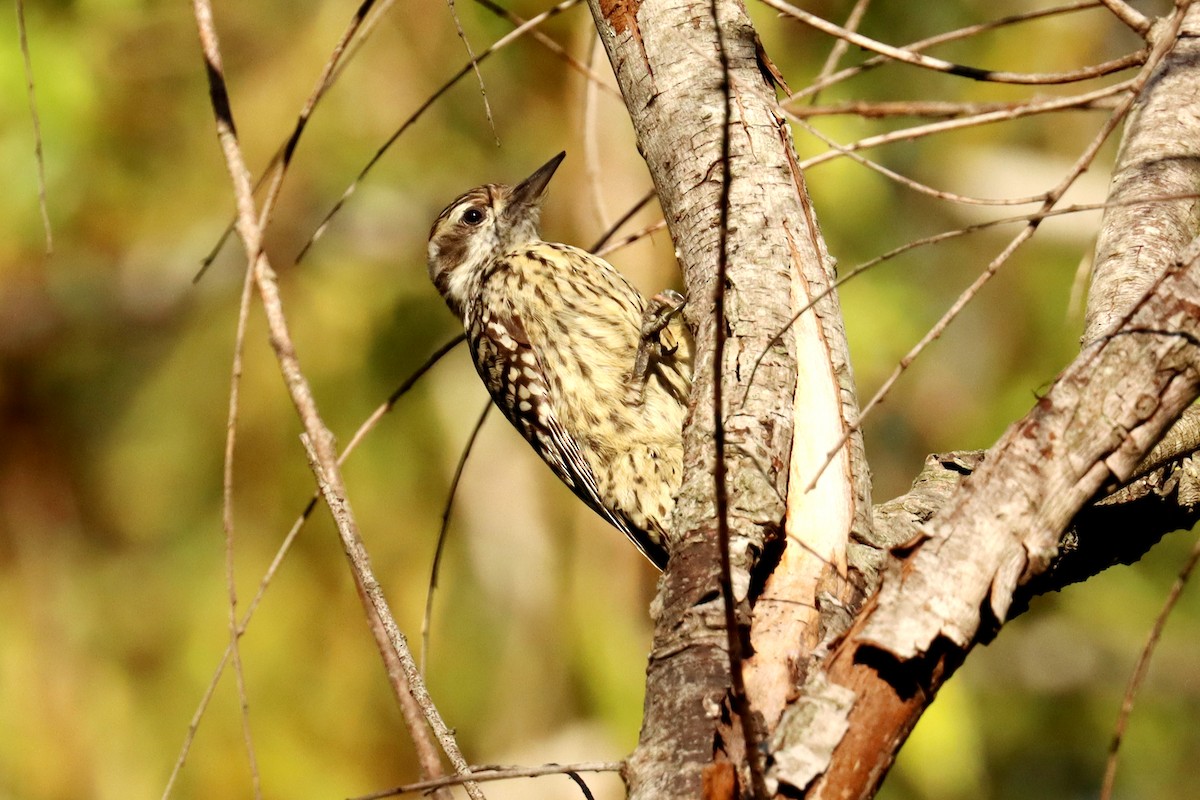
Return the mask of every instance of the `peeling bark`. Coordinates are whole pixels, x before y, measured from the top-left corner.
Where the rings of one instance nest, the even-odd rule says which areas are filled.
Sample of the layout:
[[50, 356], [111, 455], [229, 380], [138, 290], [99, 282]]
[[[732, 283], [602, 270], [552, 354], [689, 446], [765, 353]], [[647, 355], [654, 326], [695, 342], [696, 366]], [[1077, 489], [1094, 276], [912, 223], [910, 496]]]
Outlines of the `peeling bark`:
[[1189, 260], [1168, 272], [1118, 332], [1078, 358], [1025, 419], [1010, 428], [955, 499], [925, 530], [927, 540], [908, 561], [900, 580], [885, 580], [876, 611], [858, 637], [905, 660], [927, 652], [939, 636], [963, 648], [974, 638], [984, 612], [1004, 621], [1017, 584], [1045, 570], [1068, 523], [1107, 480], [1128, 478], [1145, 454], [1200, 392], [1200, 279]]
[[[1170, 271], [1117, 334], [1099, 348], [1082, 354], [1027, 417], [1009, 429], [981, 466], [922, 531], [914, 552], [888, 572], [881, 590], [835, 650], [825, 669], [831, 683], [851, 689], [857, 697], [847, 719], [850, 733], [840, 742], [812, 793], [814, 797], [871, 797], [900, 747], [945, 678], [955, 670], [980, 638], [988, 639], [1009, 613], [1018, 584], [1029, 582], [1052, 564], [1063, 529], [1109, 477], [1129, 476], [1140, 457], [1200, 392], [1196, 337], [1200, 332], [1200, 270], [1190, 261]], [[1177, 330], [1178, 336], [1145, 332], [1148, 328]]]
[[[650, 4], [593, 0], [591, 8], [619, 83], [676, 246], [688, 293], [687, 317], [696, 334], [696, 369], [691, 414], [685, 434], [685, 475], [673, 522], [672, 555], [655, 604], [656, 632], [648, 669], [645, 715], [640, 743], [626, 771], [632, 797], [661, 799], [700, 797], [708, 767], [727, 758], [743, 770], [738, 783], [746, 785], [740, 728], [729, 703], [730, 665], [719, 584], [715, 518], [712, 366], [715, 355], [714, 297], [717, 290], [718, 224], [722, 169], [731, 170], [725, 297], [724, 396], [732, 581], [742, 623], [740, 636], [771, 657], [743, 673], [755, 708], [781, 707], [791, 676], [778, 680], [772, 671], [782, 650], [816, 642], [817, 616], [794, 617], [791, 608], [816, 608], [816, 591], [845, 569], [845, 554], [852, 527], [865, 531], [869, 509], [860, 437], [853, 435], [812, 493], [801, 491], [857, 416], [840, 310], [832, 292], [775, 341], [795, 311], [830, 286], [831, 269], [796, 162], [789, 129], [776, 112], [774, 91], [761, 70], [757, 37], [740, 3], [722, 0], [717, 5], [730, 71], [731, 108], [729, 162], [723, 165], [721, 145], [725, 100], [721, 85], [716, 33], [710, 3]], [[756, 603], [765, 571], [779, 563], [766, 593], [781, 602]], [[808, 594], [789, 605], [781, 601], [799, 585]], [[824, 554], [819, 562], [793, 555], [806, 549]]]

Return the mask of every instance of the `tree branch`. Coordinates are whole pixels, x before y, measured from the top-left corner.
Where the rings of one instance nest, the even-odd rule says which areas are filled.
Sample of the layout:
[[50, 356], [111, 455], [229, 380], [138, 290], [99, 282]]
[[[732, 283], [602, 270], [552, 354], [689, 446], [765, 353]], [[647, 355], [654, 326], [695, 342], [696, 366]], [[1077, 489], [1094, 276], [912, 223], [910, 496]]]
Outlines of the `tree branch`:
[[[428, 728], [417, 724], [409, 729], [414, 739], [428, 737], [431, 729], [459, 776], [470, 772], [451, 731], [435, 707], [374, 575], [345, 491], [333, 435], [321, 417], [310, 386], [302, 370], [290, 334], [274, 270], [262, 246], [263, 231], [255, 212], [251, 179], [240, 148], [224, 79], [221, 55], [209, 0], [192, 0], [205, 63], [218, 138], [233, 185], [237, 211], [236, 230], [242, 243], [265, 310], [271, 343], [289, 394], [304, 429], [303, 439], [310, 456], [310, 464], [337, 527], [369, 623], [388, 670], [391, 686], [403, 710], [407, 700], [403, 695], [411, 694], [425, 716]], [[470, 781], [464, 785], [472, 800], [483, 800], [483, 793]]]
[[[1149, 290], [1105, 336], [1086, 348], [1024, 419], [1013, 425], [980, 466], [956, 464], [956, 471], [975, 472], [969, 481], [936, 480], [921, 488], [943, 498], [943, 508], [913, 536], [892, 530], [893, 540], [909, 549], [890, 567], [882, 588], [804, 690], [788, 741], [772, 741], [777, 764], [791, 766], [833, 738], [825, 772], [811, 785], [815, 772], [775, 772], [777, 777], [821, 797], [871, 797], [911, 729], [940, 686], [979, 639], [990, 638], [1001, 622], [1023, 608], [1029, 596], [1090, 574], [1114, 562], [1138, 558], [1156, 536], [1133, 542], [1111, 533], [1121, 511], [1113, 508], [1080, 510], [1098, 496], [1135, 476], [1145, 453], [1200, 392], [1196, 347], [1200, 345], [1200, 281], [1195, 264], [1200, 240], [1183, 252], [1160, 250]], [[1194, 508], [1171, 497], [1174, 487], [1143, 494], [1137, 509], [1157, 508], [1156, 524], [1162, 532], [1194, 518]], [[1188, 48], [1187, 38], [1176, 40], [1182, 11], [1160, 26], [1155, 51], [1160, 56], [1172, 42]], [[1172, 51], [1145, 84], [1144, 106], [1151, 105], [1176, 54]], [[1193, 224], [1164, 234], [1172, 238], [1196, 236]], [[806, 721], [800, 715], [815, 708], [825, 712]], [[821, 757], [807, 761], [821, 772]], [[1127, 141], [1123, 154], [1139, 151]], [[881, 529], [891, 508], [880, 513]]]
[[[1192, 256], [1169, 271], [1117, 334], [1079, 357], [1024, 419], [1012, 426], [976, 472], [923, 530], [914, 552], [886, 577], [881, 591], [834, 652], [826, 668], [829, 680], [856, 693], [847, 721], [850, 732], [834, 749], [829, 769], [814, 789], [821, 796], [870, 797], [909, 731], [942, 682], [960, 663], [975, 642], [1008, 616], [1016, 587], [1045, 571], [1052, 562], [1060, 535], [1077, 512], [1111, 478], [1129, 476], [1146, 449], [1200, 392], [1196, 350], [1200, 337], [1200, 273]], [[1175, 327], [1173, 335], [1144, 333], [1149, 327]]]
[[[1191, 239], [1200, 224], [1200, 201], [1193, 197], [1169, 201], [1155, 199], [1194, 192], [1200, 181], [1200, 37], [1200, 6], [1188, 10], [1179, 31], [1179, 40], [1159, 65], [1150, 89], [1140, 99], [1128, 118], [1120, 155], [1110, 186], [1109, 199], [1118, 203], [1104, 210], [1087, 306], [1084, 345], [1092, 343], [1117, 326], [1132, 305]], [[1160, 21], [1151, 37], [1160, 43], [1174, 32]], [[1132, 203], [1139, 198], [1147, 198], [1145, 203]]]

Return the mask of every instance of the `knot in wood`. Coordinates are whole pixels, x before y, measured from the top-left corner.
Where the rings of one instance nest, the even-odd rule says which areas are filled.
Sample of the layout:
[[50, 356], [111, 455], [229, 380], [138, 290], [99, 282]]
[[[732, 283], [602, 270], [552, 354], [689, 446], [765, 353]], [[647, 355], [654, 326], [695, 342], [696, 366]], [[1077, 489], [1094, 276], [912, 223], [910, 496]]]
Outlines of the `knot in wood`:
[[1149, 418], [1158, 408], [1160, 404], [1159, 398], [1155, 395], [1147, 393], [1143, 393], [1136, 398], [1134, 409], [1135, 413], [1139, 419], [1144, 420]]

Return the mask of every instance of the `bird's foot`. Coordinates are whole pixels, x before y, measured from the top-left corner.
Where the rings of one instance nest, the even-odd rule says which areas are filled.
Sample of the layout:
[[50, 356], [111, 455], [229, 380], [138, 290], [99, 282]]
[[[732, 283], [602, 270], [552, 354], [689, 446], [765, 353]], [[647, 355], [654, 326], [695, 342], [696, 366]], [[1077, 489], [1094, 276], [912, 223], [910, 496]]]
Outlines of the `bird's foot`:
[[643, 396], [645, 385], [652, 363], [674, 353], [677, 347], [664, 344], [662, 334], [674, 317], [681, 312], [686, 303], [686, 298], [677, 291], [668, 289], [654, 296], [648, 304], [642, 318], [639, 343], [632, 372], [632, 386], [636, 400], [640, 402]]

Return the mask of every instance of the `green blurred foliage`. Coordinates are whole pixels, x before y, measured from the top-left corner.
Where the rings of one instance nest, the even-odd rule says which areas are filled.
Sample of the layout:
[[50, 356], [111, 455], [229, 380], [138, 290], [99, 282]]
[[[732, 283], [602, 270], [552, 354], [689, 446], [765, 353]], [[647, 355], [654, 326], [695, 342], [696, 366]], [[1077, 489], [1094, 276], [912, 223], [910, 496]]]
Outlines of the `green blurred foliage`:
[[[220, 476], [243, 257], [232, 241], [198, 285], [190, 280], [233, 209], [188, 4], [123, 0], [25, 4], [46, 161], [54, 255], [44, 255], [30, 121], [14, 15], [0, 16], [1, 152], [9, 168], [0, 241], [0, 798], [126, 798], [159, 796], [229, 636]], [[388, 151], [300, 266], [293, 260], [322, 217], [377, 148], [467, 58], [444, 3], [394, 8], [350, 63], [307, 127], [267, 238], [300, 356], [326, 419], [342, 440], [456, 329], [424, 275], [424, 238], [433, 215], [455, 194], [479, 182], [518, 179], [561, 148], [570, 151], [544, 215], [549, 236], [586, 245], [651, 187], [621, 105], [605, 91], [597, 97], [598, 186], [592, 194], [584, 154], [585, 80], [536, 43], [523, 39], [481, 65], [496, 126], [491, 132], [473, 79], [462, 80]], [[497, 417], [491, 420], [467, 469], [455, 511], [428, 653], [431, 690], [472, 762], [534, 762], [621, 757], [636, 741], [654, 574], [627, 545], [573, 500]], [[967, 663], [920, 725], [883, 792], [890, 799], [1093, 797], [1125, 679], [1190, 541], [1170, 536], [1147, 560], [1044, 600]], [[327, 516], [316, 514], [281, 567], [242, 645], [250, 728], [267, 796], [326, 797], [366, 792], [411, 778], [416, 768]], [[988, 445], [1074, 353], [1080, 320], [1065, 310], [1097, 217], [1049, 221], [904, 377], [866, 427], [878, 500], [903, 491], [927, 452]], [[348, 488], [376, 567], [405, 632], [417, 648], [426, 582], [450, 475], [485, 396], [462, 352], [454, 352], [403, 400], [346, 465]], [[234, 560], [239, 613], [244, 611], [283, 536], [314, 488], [258, 308], [250, 315], [233, 472]], [[261, 170], [286, 135], [355, 4], [273, 2], [217, 4], [233, 107], [250, 167]], [[864, 399], [1006, 243], [1012, 227], [917, 250], [847, 284], [841, 292]], [[969, 130], [871, 152], [886, 166], [943, 189], [990, 197], [1036, 193], [1057, 182], [1099, 123], [1095, 112]], [[1188, 648], [1200, 625], [1200, 605], [1189, 594], [1171, 623], [1130, 729], [1118, 789], [1128, 799], [1189, 796], [1200, 751], [1200, 677]], [[824, 231], [843, 272], [910, 239], [986, 219], [998, 210], [950, 204], [918, 195], [844, 159], [815, 167], [808, 176]], [[977, 66], [1045, 72], [1101, 61], [1132, 49], [1135, 40], [1098, 10], [954, 43], [934, 53]], [[235, 684], [230, 673], [219, 684], [173, 796], [249, 796], [250, 782]], [[997, 100], [1024, 96], [1021, 91], [894, 67], [827, 90], [820, 102], [865, 99]], [[1029, 3], [876, 4], [862, 30], [895, 44], [1030, 7]], [[812, 79], [829, 49], [823, 37], [753, 6], [767, 48], [795, 88]], [[647, 292], [678, 282], [669, 240], [661, 232], [611, 257]], [[575, 7], [542, 28], [578, 59], [587, 61], [594, 41], [586, 9]], [[471, 3], [456, 4], [476, 52], [512, 27]], [[844, 142], [901, 124], [829, 116], [818, 127]], [[488, 792], [490, 796], [576, 796], [563, 778]], [[1102, 198], [1109, 145], [1085, 199]], [[797, 128], [802, 158], [825, 147]], [[546, 5], [526, 0], [511, 9], [528, 18]], [[814, 9], [841, 20], [849, 2]], [[613, 778], [589, 781], [614, 796]], [[650, 207], [629, 228], [655, 221]]]

